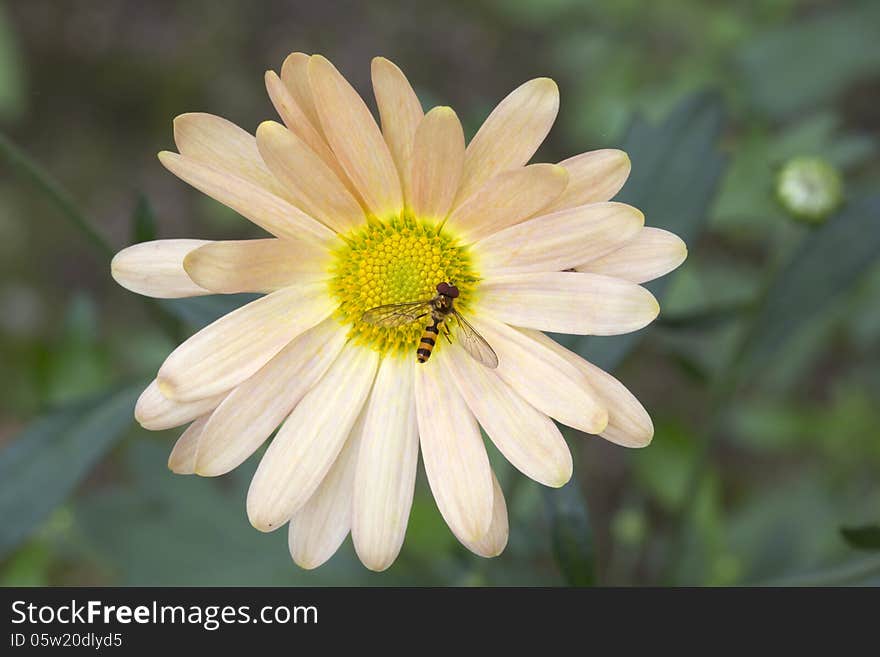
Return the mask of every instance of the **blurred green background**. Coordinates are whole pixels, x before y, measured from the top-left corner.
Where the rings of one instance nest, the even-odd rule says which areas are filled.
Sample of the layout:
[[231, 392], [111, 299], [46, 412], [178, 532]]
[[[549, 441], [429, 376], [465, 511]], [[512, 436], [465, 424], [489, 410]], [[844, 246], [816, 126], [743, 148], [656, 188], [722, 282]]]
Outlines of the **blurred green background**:
[[[581, 585], [880, 584], [880, 157], [880, 5], [876, 1], [784, 0], [719, 1], [449, 0], [442, 2], [257, 2], [93, 0], [14, 0], [0, 3], [0, 564], [2, 585]], [[109, 279], [109, 254], [66, 219], [87, 216], [115, 249], [153, 236], [236, 239], [255, 235], [248, 222], [174, 178], [159, 165], [154, 153], [172, 147], [171, 119], [187, 110], [219, 113], [251, 131], [273, 113], [261, 77], [294, 49], [328, 55], [370, 102], [369, 58], [384, 54], [405, 69], [425, 105], [452, 104], [471, 135], [495, 102], [528, 77], [555, 77], [562, 93], [561, 117], [537, 159], [552, 162], [592, 148], [619, 147], [630, 152], [634, 171], [620, 198], [645, 210], [648, 224], [670, 228], [687, 239], [691, 256], [680, 270], [652, 286], [664, 309], [655, 325], [628, 337], [567, 339], [566, 344], [614, 372], [651, 411], [657, 430], [652, 446], [636, 452], [571, 433], [576, 477], [561, 490], [544, 490], [492, 455], [510, 506], [511, 541], [502, 557], [486, 561], [462, 549], [444, 525], [420, 475], [406, 543], [396, 565], [380, 576], [361, 568], [348, 541], [328, 564], [314, 572], [300, 571], [287, 556], [286, 533], [260, 534], [245, 519], [245, 490], [257, 457], [232, 474], [214, 480], [172, 475], [165, 462], [177, 432], [146, 433], [130, 419], [135, 397], [179, 339], [231, 305], [225, 298], [148, 304]], [[775, 197], [776, 176], [798, 156], [820, 157], [843, 178], [843, 205], [818, 221], [801, 221]]]

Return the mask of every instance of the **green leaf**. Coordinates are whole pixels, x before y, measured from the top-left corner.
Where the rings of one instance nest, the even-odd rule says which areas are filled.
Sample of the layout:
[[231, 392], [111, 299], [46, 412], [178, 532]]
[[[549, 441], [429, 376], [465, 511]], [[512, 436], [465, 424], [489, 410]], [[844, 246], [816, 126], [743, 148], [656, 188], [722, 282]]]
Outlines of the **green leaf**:
[[797, 250], [772, 283], [762, 303], [743, 347], [743, 358], [739, 359], [740, 375], [746, 374], [758, 364], [764, 364], [783, 349], [804, 326], [836, 298], [852, 286], [880, 256], [880, 194], [854, 202], [804, 239]]
[[132, 217], [132, 243], [138, 243], [150, 241], [157, 239], [157, 231], [154, 211], [147, 197], [142, 193], [138, 195], [134, 211]]
[[108, 582], [116, 585], [167, 586], [268, 586], [401, 584], [399, 563], [380, 575], [369, 572], [359, 564], [350, 543], [344, 544], [327, 565], [312, 571], [303, 571], [292, 562], [287, 545], [287, 529], [267, 534], [256, 531], [247, 520], [245, 502], [249, 482], [259, 459], [253, 458], [220, 480], [172, 474], [166, 465], [171, 443], [163, 445], [155, 441], [135, 441], [120, 460], [126, 466], [127, 480], [94, 487], [75, 500], [74, 517], [81, 530], [79, 550], [84, 558], [94, 562], [94, 568], [104, 572]]
[[749, 307], [748, 303], [741, 302], [724, 305], [711, 306], [677, 314], [659, 317], [656, 321], [656, 326], [668, 329], [695, 331], [709, 331], [730, 324], [739, 318]]
[[786, 26], [753, 38], [741, 55], [738, 61], [754, 106], [777, 119], [788, 117], [806, 109], [811, 109], [831, 100], [854, 83], [880, 73], [880, 4], [871, 0], [850, 3], [847, 8], [826, 12], [810, 19]]
[[880, 550], [880, 525], [875, 524], [857, 527], [841, 528], [840, 532], [845, 541], [852, 547], [858, 549], [875, 551]]
[[[647, 224], [674, 232], [692, 247], [703, 228], [725, 166], [725, 159], [718, 151], [718, 141], [724, 125], [724, 109], [721, 99], [713, 93], [701, 93], [686, 99], [663, 121], [657, 124], [636, 120], [630, 129], [622, 147], [629, 154], [633, 164], [632, 175], [617, 200], [634, 205], [645, 213]], [[631, 334], [609, 337], [584, 336], [557, 338], [563, 344], [606, 370], [614, 369], [646, 333], [642, 330]], [[670, 281], [667, 276], [646, 285], [660, 301]]]
[[6, 554], [34, 531], [58, 505], [62, 503], [98, 461], [131, 427], [135, 401], [144, 384], [138, 384], [98, 398], [66, 406], [36, 420], [0, 454], [0, 536], [0, 556]]
[[655, 423], [655, 437], [649, 449], [637, 450], [631, 458], [632, 473], [639, 486], [640, 491], [651, 496], [656, 504], [665, 510], [671, 512], [683, 506], [689, 485], [690, 468], [695, 456], [696, 439], [692, 430], [680, 421], [658, 418]]
[[242, 294], [212, 295], [182, 299], [172, 299], [162, 300], [158, 303], [166, 310], [192, 328], [197, 330], [204, 327], [232, 311], [256, 299], [259, 295], [243, 293]]
[[105, 346], [100, 339], [98, 311], [93, 299], [84, 292], [71, 292], [60, 336], [51, 345], [47, 354], [45, 394], [50, 405], [84, 399], [107, 389], [113, 380], [112, 366]]
[[586, 508], [586, 503], [576, 479], [572, 478], [566, 485], [559, 489], [542, 488], [551, 527], [552, 548], [555, 560], [566, 583], [571, 586], [590, 586], [595, 583], [594, 566], [595, 559], [592, 533]]

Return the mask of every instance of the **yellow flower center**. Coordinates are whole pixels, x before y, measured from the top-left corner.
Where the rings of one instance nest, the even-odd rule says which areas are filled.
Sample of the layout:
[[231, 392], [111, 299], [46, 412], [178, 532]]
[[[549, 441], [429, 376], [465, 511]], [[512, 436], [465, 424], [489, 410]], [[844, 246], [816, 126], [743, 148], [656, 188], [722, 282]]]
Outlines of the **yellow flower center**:
[[[366, 311], [382, 305], [428, 301], [437, 295], [436, 286], [446, 281], [458, 287], [461, 296], [455, 301], [456, 309], [466, 308], [478, 280], [468, 251], [447, 228], [440, 229], [438, 224], [407, 215], [387, 221], [370, 220], [364, 225], [342, 236], [344, 245], [336, 251], [332, 269], [331, 292], [338, 301], [337, 317], [342, 323], [350, 325], [349, 337], [384, 354], [414, 356], [422, 329], [431, 322], [430, 315], [398, 326], [377, 326], [364, 321], [363, 316]], [[427, 308], [418, 313], [429, 312]]]

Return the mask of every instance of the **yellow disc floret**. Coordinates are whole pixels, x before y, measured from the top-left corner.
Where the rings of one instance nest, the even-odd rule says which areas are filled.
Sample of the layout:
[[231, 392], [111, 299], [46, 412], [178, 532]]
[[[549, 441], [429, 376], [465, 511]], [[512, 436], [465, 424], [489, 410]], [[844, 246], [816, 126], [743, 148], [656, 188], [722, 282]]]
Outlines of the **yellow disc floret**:
[[330, 290], [339, 303], [337, 317], [342, 323], [350, 325], [349, 337], [384, 354], [413, 355], [424, 327], [431, 322], [430, 317], [395, 327], [374, 326], [363, 321], [363, 315], [368, 310], [382, 305], [426, 301], [434, 297], [438, 283], [449, 282], [459, 287], [460, 297], [456, 301], [456, 309], [466, 309], [478, 279], [472, 268], [468, 250], [446, 229], [433, 222], [423, 221], [407, 214], [389, 221], [370, 220], [367, 224], [343, 236], [344, 245], [335, 252]]

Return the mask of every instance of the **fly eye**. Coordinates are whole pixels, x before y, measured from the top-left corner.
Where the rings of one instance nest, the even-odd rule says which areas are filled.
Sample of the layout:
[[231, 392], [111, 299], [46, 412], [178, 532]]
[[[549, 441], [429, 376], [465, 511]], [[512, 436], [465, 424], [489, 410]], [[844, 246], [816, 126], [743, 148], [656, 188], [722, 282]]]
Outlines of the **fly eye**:
[[457, 287], [453, 285], [450, 285], [446, 294], [452, 298], [457, 298], [459, 295], [459, 291]]
[[445, 282], [440, 282], [436, 287], [437, 293], [444, 295], [449, 295], [449, 290], [450, 286]]

